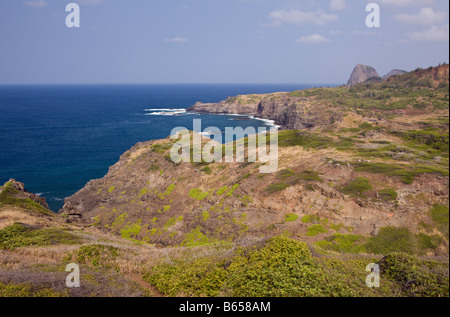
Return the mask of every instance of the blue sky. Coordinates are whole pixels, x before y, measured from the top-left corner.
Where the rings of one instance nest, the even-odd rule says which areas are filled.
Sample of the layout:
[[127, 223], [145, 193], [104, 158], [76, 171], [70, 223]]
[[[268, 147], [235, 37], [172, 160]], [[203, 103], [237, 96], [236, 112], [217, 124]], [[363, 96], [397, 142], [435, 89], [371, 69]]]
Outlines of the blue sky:
[[[374, 66], [382, 76], [394, 68], [409, 70], [449, 61], [449, 4], [447, 0], [186, 0], [1, 0], [0, 5], [0, 84], [95, 83], [327, 83], [340, 84], [346, 82], [354, 66], [358, 63]], [[367, 28], [365, 6], [371, 2], [379, 3], [381, 10], [381, 28]], [[71, 2], [79, 4], [81, 11], [81, 28], [67, 28], [65, 6]]]

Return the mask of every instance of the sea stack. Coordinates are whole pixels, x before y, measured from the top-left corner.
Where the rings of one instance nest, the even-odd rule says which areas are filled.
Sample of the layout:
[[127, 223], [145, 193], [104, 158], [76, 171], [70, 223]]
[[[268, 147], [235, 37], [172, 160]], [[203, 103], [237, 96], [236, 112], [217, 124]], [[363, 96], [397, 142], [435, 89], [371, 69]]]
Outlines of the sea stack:
[[380, 78], [380, 76], [377, 71], [373, 67], [365, 65], [358, 64], [354, 69], [349, 80], [347, 84], [347, 86], [352, 86], [366, 81], [372, 78]]

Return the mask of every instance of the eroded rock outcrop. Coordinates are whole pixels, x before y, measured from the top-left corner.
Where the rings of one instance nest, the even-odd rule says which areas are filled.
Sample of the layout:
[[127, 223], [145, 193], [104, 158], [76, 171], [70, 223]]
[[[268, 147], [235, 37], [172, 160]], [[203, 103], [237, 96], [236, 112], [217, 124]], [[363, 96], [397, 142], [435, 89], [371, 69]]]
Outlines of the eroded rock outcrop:
[[370, 79], [379, 78], [380, 78], [380, 76], [377, 71], [373, 67], [365, 65], [358, 64], [354, 69], [347, 84], [347, 86], [351, 86], [355, 85], [359, 83], [362, 83]]
[[258, 95], [258, 99], [254, 97], [251, 102], [241, 99], [245, 96], [234, 97], [218, 103], [197, 103], [186, 110], [191, 112], [215, 114], [235, 114], [246, 115], [269, 120], [273, 120], [275, 124], [287, 129], [309, 129], [334, 123], [342, 119], [342, 115], [338, 113], [328, 113], [325, 117], [322, 105], [314, 104], [312, 99], [304, 97], [298, 97], [288, 93], [273, 93], [275, 94]]
[[0, 188], [0, 193], [7, 188], [12, 188], [13, 192], [9, 193], [9, 195], [12, 195], [17, 198], [24, 199], [29, 199], [37, 203], [43, 207], [44, 208], [49, 210], [49, 207], [46, 201], [46, 198], [40, 196], [30, 192], [25, 189], [25, 184], [14, 179], [10, 179], [9, 181], [5, 183], [3, 187]]
[[386, 80], [394, 76], [402, 75], [408, 72], [405, 72], [407, 71], [396, 69], [395, 69], [391, 71], [382, 77], [383, 80]]

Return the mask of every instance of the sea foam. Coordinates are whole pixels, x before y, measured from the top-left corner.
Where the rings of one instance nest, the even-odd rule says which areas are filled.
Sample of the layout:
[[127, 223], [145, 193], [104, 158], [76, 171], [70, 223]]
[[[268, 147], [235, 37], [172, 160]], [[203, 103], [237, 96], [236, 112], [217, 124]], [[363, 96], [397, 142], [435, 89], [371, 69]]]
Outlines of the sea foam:
[[146, 112], [149, 112], [144, 115], [151, 116], [170, 116], [186, 114], [187, 110], [183, 108], [179, 108], [177, 109], [145, 109]]

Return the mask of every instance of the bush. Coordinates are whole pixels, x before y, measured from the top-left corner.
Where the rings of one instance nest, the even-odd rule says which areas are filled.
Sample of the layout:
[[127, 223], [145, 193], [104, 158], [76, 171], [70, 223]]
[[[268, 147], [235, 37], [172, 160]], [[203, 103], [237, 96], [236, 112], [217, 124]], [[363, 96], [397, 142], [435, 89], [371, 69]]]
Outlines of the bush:
[[410, 254], [415, 254], [415, 244], [414, 235], [406, 228], [384, 227], [379, 230], [378, 236], [369, 238], [369, 241], [364, 245], [368, 252], [376, 254], [382, 254], [386, 255], [392, 252], [402, 252]]
[[284, 180], [285, 179], [289, 178], [295, 175], [295, 173], [290, 169], [285, 169], [278, 172], [277, 177]]
[[[376, 263], [376, 259], [361, 258], [344, 260], [330, 256], [317, 258], [313, 257], [306, 243], [300, 242], [284, 236], [278, 236], [262, 242], [232, 251], [228, 248], [222, 249], [209, 247], [207, 256], [194, 256], [190, 251], [175, 259], [163, 260], [143, 276], [144, 280], [154, 285], [157, 290], [169, 296], [184, 296], [259, 297], [300, 297], [375, 296], [410, 295], [414, 293], [398, 293], [397, 289], [401, 282], [401, 275], [396, 272], [404, 269], [390, 263], [388, 267], [380, 263], [382, 269], [382, 287], [377, 289], [368, 289], [365, 284], [366, 273], [365, 268], [370, 261]], [[420, 282], [424, 289], [429, 282], [431, 292], [423, 291], [416, 294], [423, 296], [445, 296], [448, 292], [448, 274], [441, 269], [448, 269], [448, 264], [441, 264], [437, 262], [423, 262], [416, 260], [414, 268], [422, 266], [438, 268], [440, 270], [419, 270], [428, 277]]]
[[373, 188], [370, 184], [370, 180], [366, 178], [362, 177], [360, 177], [356, 179], [351, 181], [350, 183], [340, 189], [345, 194], [353, 196], [357, 196], [362, 197], [365, 192], [373, 190]]
[[282, 191], [288, 188], [289, 186], [288, 184], [284, 183], [275, 183], [277, 184], [272, 184], [267, 187], [266, 187], [265, 191], [271, 194], [280, 191]]
[[285, 222], [292, 222], [297, 220], [298, 219], [298, 215], [294, 214], [289, 214], [285, 215]]
[[399, 286], [400, 290], [404, 296], [410, 296], [449, 297], [449, 286], [448, 269], [442, 264], [437, 262], [425, 261], [421, 261], [407, 254], [401, 253], [392, 253], [382, 259], [379, 263], [381, 276], [387, 278], [394, 280]]
[[196, 187], [189, 192], [189, 196], [194, 199], [201, 201], [205, 199], [209, 194], [209, 192], [204, 192]]
[[383, 189], [378, 192], [378, 196], [382, 199], [387, 200], [396, 200], [398, 196], [396, 191], [393, 189]]
[[365, 249], [362, 243], [365, 239], [361, 235], [345, 234], [339, 234], [337, 233], [325, 239], [327, 240], [317, 242], [316, 245], [324, 249], [330, 250], [342, 253], [359, 253], [364, 251]]
[[431, 216], [433, 220], [437, 225], [440, 231], [445, 235], [448, 240], [449, 236], [449, 207], [443, 205], [435, 204], [431, 210]]
[[406, 184], [411, 184], [416, 176], [426, 173], [439, 173], [444, 176], [448, 176], [448, 170], [446, 170], [429, 166], [414, 165], [406, 166], [396, 164], [382, 163], [353, 163], [355, 171], [362, 172], [367, 172], [377, 174], [383, 174], [388, 176], [399, 177], [402, 182]]
[[324, 228], [322, 224], [316, 224], [307, 228], [306, 236], [315, 236], [321, 233], [326, 233], [329, 231], [325, 228]]
[[212, 174], [212, 170], [211, 167], [207, 166], [206, 166], [202, 168], [201, 171], [208, 175], [211, 175]]

